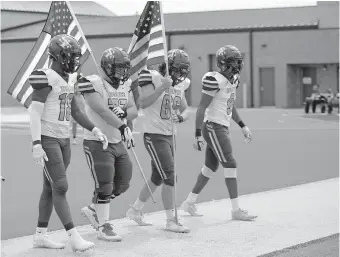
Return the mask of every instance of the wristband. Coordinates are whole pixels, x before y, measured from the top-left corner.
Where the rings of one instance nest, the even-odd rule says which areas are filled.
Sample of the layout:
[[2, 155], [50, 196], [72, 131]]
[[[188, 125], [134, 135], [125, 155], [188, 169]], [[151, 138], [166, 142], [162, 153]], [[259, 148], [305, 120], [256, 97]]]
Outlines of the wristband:
[[240, 121], [239, 123], [238, 121], [238, 125], [242, 128], [246, 126], [243, 122], [244, 121]]
[[124, 124], [122, 125], [118, 128], [120, 131], [122, 135], [124, 135], [124, 131], [126, 127], [127, 129], [127, 126], [128, 125]]
[[181, 115], [177, 115], [179, 120], [179, 123], [181, 123], [185, 120], [184, 119]]
[[201, 137], [202, 136], [201, 131], [201, 129], [196, 129], [195, 133], [195, 137]]
[[33, 141], [32, 145], [34, 146], [40, 144], [41, 144], [41, 140], [36, 140], [34, 141]]

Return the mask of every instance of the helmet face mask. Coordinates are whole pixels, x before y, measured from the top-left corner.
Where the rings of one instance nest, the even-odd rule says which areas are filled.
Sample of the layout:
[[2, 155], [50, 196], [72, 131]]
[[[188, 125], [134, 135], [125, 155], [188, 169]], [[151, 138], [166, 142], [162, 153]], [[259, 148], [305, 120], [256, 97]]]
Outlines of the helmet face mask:
[[48, 53], [50, 58], [54, 59], [54, 61], [58, 62], [63, 72], [68, 73], [74, 73], [79, 69], [80, 65], [81, 49], [79, 44], [76, 39], [69, 35], [63, 34], [62, 35], [58, 35], [52, 38], [49, 44], [48, 49]]
[[217, 65], [220, 69], [222, 74], [229, 80], [234, 80], [232, 79], [238, 76], [239, 76], [242, 70], [243, 66], [243, 58], [240, 52], [237, 48], [233, 46], [228, 45], [219, 49], [216, 54]]
[[130, 70], [131, 66], [130, 63], [130, 59], [123, 49], [115, 47], [116, 48], [110, 48], [104, 51], [102, 55], [101, 62], [101, 66], [104, 72], [109, 79], [115, 84], [122, 84], [128, 80], [130, 75]]
[[168, 58], [169, 74], [174, 82], [174, 85], [178, 84], [184, 81], [188, 75], [190, 71], [190, 64], [189, 57], [184, 51], [177, 49], [173, 49], [175, 50], [170, 50], [168, 53]]
[[79, 69], [80, 65], [80, 60], [81, 54], [77, 53], [68, 53], [66, 54], [63, 52], [62, 51], [59, 58], [61, 59], [60, 62], [63, 66], [63, 70], [68, 73], [73, 73], [77, 71]]

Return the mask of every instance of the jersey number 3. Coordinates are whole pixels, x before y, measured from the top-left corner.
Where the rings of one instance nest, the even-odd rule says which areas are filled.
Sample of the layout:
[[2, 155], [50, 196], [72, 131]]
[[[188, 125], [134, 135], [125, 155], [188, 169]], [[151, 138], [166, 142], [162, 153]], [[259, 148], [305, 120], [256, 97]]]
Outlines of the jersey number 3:
[[60, 106], [60, 111], [58, 120], [61, 121], [65, 121], [65, 117], [66, 119], [66, 121], [70, 121], [71, 111], [71, 102], [74, 94], [72, 93], [69, 94], [65, 93], [60, 95], [59, 94]]
[[230, 115], [232, 113], [232, 109], [234, 105], [235, 99], [235, 93], [232, 93], [230, 97], [227, 102], [227, 115]]

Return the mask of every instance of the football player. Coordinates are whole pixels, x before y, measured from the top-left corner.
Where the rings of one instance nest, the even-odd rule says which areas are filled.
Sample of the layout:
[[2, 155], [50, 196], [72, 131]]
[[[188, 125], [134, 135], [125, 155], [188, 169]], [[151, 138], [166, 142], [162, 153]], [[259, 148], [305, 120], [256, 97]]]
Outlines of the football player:
[[103, 79], [96, 75], [89, 76], [81, 78], [78, 82], [79, 91], [83, 94], [86, 102], [86, 112], [96, 126], [102, 130], [108, 137], [109, 145], [106, 150], [102, 150], [100, 141], [90, 133], [85, 131], [83, 145], [86, 158], [95, 183], [95, 190], [93, 199], [91, 205], [82, 208], [81, 213], [90, 221], [94, 228], [98, 230], [97, 236], [99, 240], [114, 241], [121, 241], [122, 237], [116, 234], [113, 230], [112, 226], [109, 222], [110, 206], [110, 200], [122, 194], [128, 190], [130, 181], [132, 176], [132, 164], [127, 151], [122, 141], [127, 142], [127, 148], [134, 147], [134, 140], [131, 131], [122, 120], [130, 120], [136, 118], [138, 114], [130, 88], [131, 81], [129, 79], [130, 63], [130, 59], [125, 51], [120, 48], [114, 47], [104, 51], [101, 58], [101, 66], [103, 74]]
[[[172, 122], [177, 123], [182, 123], [188, 119], [187, 104], [184, 91], [189, 87], [190, 82], [186, 78], [189, 71], [190, 64], [188, 55], [183, 50], [175, 49], [168, 52], [168, 58], [169, 76], [165, 76], [166, 72], [166, 67], [165, 63], [159, 66], [159, 72], [155, 70], [142, 70], [139, 75], [139, 83], [140, 91], [139, 106], [144, 110], [145, 120], [143, 124], [144, 128], [144, 145], [151, 158], [152, 173], [151, 178], [148, 182], [153, 193], [157, 187], [162, 186], [162, 199], [167, 218], [166, 229], [173, 232], [188, 233], [190, 229], [177, 222], [174, 215], [174, 196], [173, 192], [174, 188], [174, 149], [172, 133], [177, 133], [172, 128]], [[127, 217], [133, 220], [140, 225], [152, 225], [144, 220], [141, 210], [150, 196], [147, 185], [144, 185], [135, 203], [127, 212]]]
[[196, 113], [196, 128], [194, 144], [194, 148], [202, 152], [204, 139], [208, 145], [205, 151], [205, 163], [194, 187], [192, 191], [187, 198], [182, 204], [181, 209], [194, 216], [198, 215], [195, 203], [198, 196], [213, 175], [217, 170], [220, 162], [224, 169], [225, 182], [230, 196], [232, 207], [232, 219], [241, 220], [254, 220], [257, 216], [248, 214], [248, 212], [240, 208], [238, 200], [237, 173], [237, 164], [232, 152], [232, 148], [229, 133], [232, 118], [241, 128], [246, 142], [250, 142], [252, 138], [252, 134], [250, 130], [243, 122], [235, 106], [236, 93], [239, 82], [239, 76], [243, 66], [243, 59], [239, 50], [235, 46], [227, 45], [222, 47], [217, 51], [216, 56], [217, 65], [221, 71], [217, 72], [209, 72], [204, 75], [202, 80], [203, 86], [201, 100]]
[[58, 216], [69, 236], [69, 241], [71, 246], [74, 251], [84, 251], [93, 247], [93, 243], [84, 240], [79, 234], [74, 226], [66, 197], [68, 186], [66, 171], [70, 161], [71, 155], [69, 126], [71, 118], [71, 103], [75, 116], [79, 116], [80, 124], [87, 129], [99, 140], [103, 141], [106, 137], [100, 130], [94, 126], [82, 112], [77, 100], [72, 100], [74, 95], [74, 87], [77, 77], [76, 71], [79, 66], [79, 59], [81, 56], [81, 49], [76, 39], [68, 35], [58, 35], [52, 38], [48, 46], [48, 52], [51, 63], [50, 68], [44, 69], [40, 69], [33, 71], [29, 77], [29, 81], [33, 89], [32, 98], [32, 102], [29, 109], [30, 117], [30, 128], [33, 141], [33, 157], [37, 163], [43, 166], [43, 189], [40, 198], [38, 224], [33, 240], [34, 247], [59, 249], [66, 247], [64, 244], [55, 242], [48, 238], [46, 232], [52, 211], [54, 207]]

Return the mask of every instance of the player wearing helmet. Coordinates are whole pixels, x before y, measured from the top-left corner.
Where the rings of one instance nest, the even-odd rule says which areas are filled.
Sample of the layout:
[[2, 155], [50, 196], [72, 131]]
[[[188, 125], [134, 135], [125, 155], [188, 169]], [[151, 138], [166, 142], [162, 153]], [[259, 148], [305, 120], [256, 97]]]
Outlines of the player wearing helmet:
[[[144, 144], [151, 158], [152, 174], [148, 183], [153, 193], [163, 182], [162, 191], [162, 199], [167, 218], [166, 229], [173, 232], [188, 233], [190, 229], [178, 223], [175, 219], [173, 210], [174, 206], [173, 192], [174, 188], [174, 148], [172, 136], [177, 131], [172, 132], [172, 122], [179, 123], [186, 121], [188, 119], [187, 104], [184, 91], [189, 87], [190, 81], [186, 78], [189, 71], [190, 64], [188, 55], [182, 50], [176, 49], [168, 52], [169, 77], [165, 77], [166, 71], [166, 64], [160, 65], [159, 72], [155, 70], [142, 70], [139, 75], [139, 86], [141, 89], [141, 93], [139, 101], [140, 107], [144, 109], [144, 114], [145, 120], [143, 124], [144, 128]], [[141, 211], [145, 203], [150, 196], [147, 185], [144, 185], [135, 203], [127, 212], [127, 217], [135, 221], [140, 225], [150, 225], [150, 223], [145, 222]]]
[[250, 142], [252, 138], [251, 130], [243, 123], [234, 105], [236, 97], [236, 92], [239, 82], [239, 78], [243, 65], [243, 59], [239, 50], [235, 46], [227, 45], [219, 49], [216, 54], [217, 65], [221, 71], [217, 72], [209, 72], [204, 75], [202, 81], [203, 86], [201, 100], [196, 113], [196, 128], [194, 146], [196, 150], [202, 151], [204, 143], [203, 137], [207, 144], [205, 152], [205, 163], [194, 187], [192, 191], [182, 205], [181, 208], [193, 216], [198, 215], [195, 203], [198, 196], [214, 173], [216, 172], [220, 162], [224, 169], [225, 182], [229, 192], [232, 206], [232, 219], [241, 220], [254, 220], [257, 216], [251, 215], [246, 211], [239, 208], [238, 199], [237, 176], [237, 166], [235, 158], [233, 156], [229, 133], [229, 129], [232, 119], [240, 126], [245, 137], [246, 142]]
[[66, 197], [66, 193], [68, 189], [68, 184], [66, 176], [66, 171], [70, 161], [71, 155], [69, 127], [71, 118], [71, 101], [72, 103], [72, 112], [76, 117], [80, 117], [80, 124], [84, 127], [92, 132], [95, 137], [102, 140], [106, 138], [104, 134], [89, 121], [80, 110], [77, 100], [72, 101], [74, 94], [74, 85], [77, 79], [77, 74], [75, 73], [80, 65], [79, 60], [81, 56], [81, 49], [77, 41], [72, 37], [68, 35], [57, 35], [51, 39], [48, 48], [48, 52], [51, 63], [50, 68], [44, 69], [40, 69], [33, 71], [29, 77], [29, 81], [33, 89], [32, 98], [32, 102], [29, 109], [30, 117], [30, 126], [33, 143], [33, 157], [35, 161], [44, 167], [43, 180], [43, 189], [40, 198], [38, 224], [33, 240], [34, 247], [51, 248], [56, 249], [65, 248], [64, 244], [54, 242], [47, 236], [46, 232], [52, 211], [54, 207], [58, 216], [69, 236], [70, 245], [74, 251], [84, 251], [94, 246], [92, 242], [85, 241], [79, 234], [74, 226]]
[[131, 81], [129, 79], [130, 59], [125, 51], [117, 46], [104, 51], [101, 58], [101, 67], [103, 74], [103, 79], [96, 75], [89, 76], [81, 78], [78, 82], [79, 91], [83, 93], [86, 103], [86, 112], [96, 126], [102, 130], [108, 137], [109, 145], [106, 150], [102, 150], [96, 137], [85, 131], [83, 145], [86, 158], [95, 183], [95, 190], [92, 202], [89, 206], [82, 208], [81, 213], [87, 218], [98, 232], [97, 236], [99, 240], [114, 241], [121, 241], [122, 237], [116, 234], [113, 230], [112, 226], [109, 222], [110, 206], [110, 200], [122, 194], [128, 190], [130, 181], [132, 176], [132, 164], [127, 151], [122, 141], [127, 142], [127, 148], [134, 147], [134, 140], [130, 130], [123, 121], [136, 118], [138, 114], [130, 88]]

